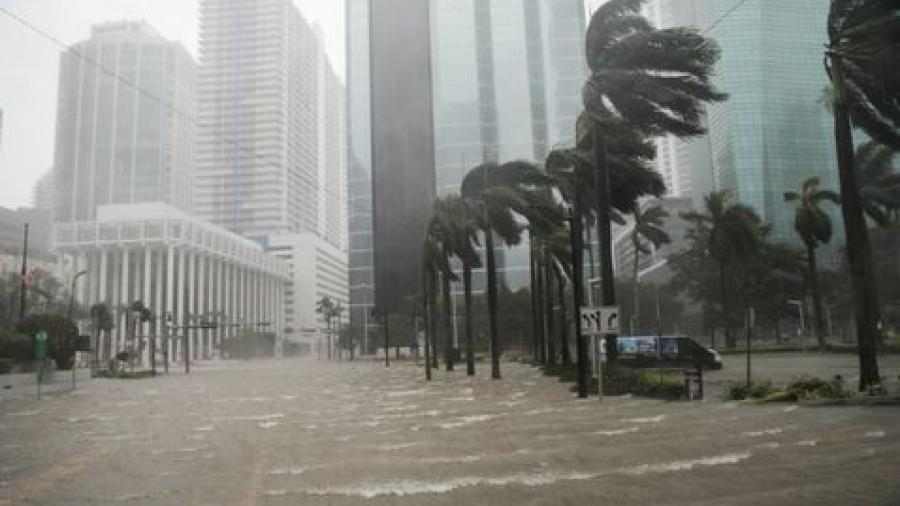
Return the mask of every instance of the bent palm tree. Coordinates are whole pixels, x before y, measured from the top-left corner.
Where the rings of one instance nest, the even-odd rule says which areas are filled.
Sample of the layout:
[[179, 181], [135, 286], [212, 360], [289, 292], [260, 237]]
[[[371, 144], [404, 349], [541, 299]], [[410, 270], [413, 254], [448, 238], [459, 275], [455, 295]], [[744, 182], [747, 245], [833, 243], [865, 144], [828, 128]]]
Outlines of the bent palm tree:
[[[609, 166], [614, 161], [613, 146], [622, 139], [671, 134], [681, 137], [697, 136], [705, 132], [702, 122], [703, 102], [723, 101], [727, 96], [717, 92], [709, 79], [721, 53], [714, 41], [689, 28], [654, 29], [640, 14], [643, 0], [610, 0], [596, 10], [591, 19], [586, 36], [586, 56], [591, 75], [583, 90], [584, 105], [592, 120], [593, 148], [597, 176], [599, 241], [601, 245], [601, 273], [603, 304], [615, 305], [615, 291], [612, 264], [611, 233], [609, 209], [612, 196]], [[607, 355], [611, 361], [616, 361], [617, 347], [613, 337], [607, 340]]]
[[818, 279], [817, 263], [815, 251], [820, 244], [826, 244], [830, 241], [832, 234], [832, 226], [830, 217], [819, 206], [825, 201], [829, 201], [839, 205], [841, 200], [838, 194], [832, 191], [820, 188], [820, 177], [811, 177], [804, 182], [800, 191], [789, 191], [784, 193], [785, 202], [796, 202], [794, 225], [795, 229], [800, 236], [807, 250], [807, 265], [809, 286], [813, 301], [814, 321], [819, 348], [823, 349], [825, 345], [825, 325]]
[[[639, 288], [639, 259], [641, 254], [650, 255], [652, 252], [643, 241], [647, 240], [656, 250], [662, 245], [672, 242], [669, 236], [664, 229], [664, 219], [670, 214], [658, 204], [653, 204], [644, 208], [637, 204], [632, 212], [634, 223], [630, 237], [634, 250], [633, 276], [634, 282], [634, 312], [632, 317], [634, 322], [638, 322], [640, 313]], [[634, 330], [634, 325], [632, 325], [632, 335]]]
[[705, 212], [701, 213], [694, 212], [684, 213], [680, 217], [694, 223], [697, 230], [706, 230], [701, 236], [705, 242], [705, 248], [718, 265], [720, 303], [727, 348], [733, 348], [736, 343], [732, 332], [734, 325], [733, 310], [727, 283], [728, 275], [732, 266], [747, 261], [757, 252], [763, 228], [759, 217], [751, 207], [731, 202], [735, 193], [729, 189], [711, 193], [705, 199]]
[[556, 205], [549, 190], [550, 178], [534, 165], [525, 161], [514, 161], [502, 164], [486, 162], [470, 170], [463, 179], [461, 193], [472, 212], [472, 216], [483, 233], [486, 261], [490, 347], [491, 351], [491, 377], [500, 380], [500, 343], [498, 333], [498, 314], [496, 263], [494, 244], [495, 234], [507, 247], [521, 243], [523, 227], [518, 220], [524, 218], [535, 232], [552, 229], [561, 219], [561, 212]]
[[449, 282], [458, 278], [452, 271], [449, 264], [450, 258], [455, 256], [461, 261], [463, 268], [467, 365], [467, 375], [474, 375], [474, 346], [471, 307], [471, 270], [480, 266], [480, 261], [475, 246], [477, 242], [477, 225], [472, 221], [465, 201], [459, 195], [449, 195], [435, 201], [431, 218], [428, 225], [429, 235], [437, 244], [444, 258], [442, 265], [446, 264], [448, 272], [442, 271], [445, 312], [446, 333], [445, 342], [445, 358], [448, 370], [453, 368], [451, 343], [452, 325], [450, 318], [450, 291]]
[[900, 175], [894, 171], [894, 159], [896, 152], [892, 149], [874, 141], [870, 141], [856, 149], [857, 178], [860, 188], [861, 203], [865, 215], [882, 227], [888, 226], [893, 221], [897, 219], [897, 214], [900, 209]]
[[861, 128], [872, 138], [894, 149], [900, 149], [900, 99], [895, 91], [900, 87], [900, 36], [900, 4], [895, 0], [832, 0], [827, 25], [829, 40], [825, 50], [826, 69], [834, 88], [835, 135], [843, 214], [853, 291], [860, 365], [860, 390], [880, 383], [876, 352], [879, 312], [871, 248], [855, 167], [851, 123]]

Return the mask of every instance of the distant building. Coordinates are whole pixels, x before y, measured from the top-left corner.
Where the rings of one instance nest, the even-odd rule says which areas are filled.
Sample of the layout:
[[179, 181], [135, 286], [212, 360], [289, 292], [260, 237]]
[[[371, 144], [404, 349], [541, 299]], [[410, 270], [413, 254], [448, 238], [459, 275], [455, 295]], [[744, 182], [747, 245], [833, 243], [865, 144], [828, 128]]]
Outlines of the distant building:
[[[662, 199], [649, 199], [641, 202], [642, 209], [655, 204], [660, 206], [669, 213], [669, 217], [665, 218], [663, 227], [672, 241], [657, 248], [644, 239], [643, 243], [652, 251], [649, 255], [641, 254], [638, 259], [638, 277], [643, 281], [649, 281], [657, 283], [665, 283], [671, 274], [668, 265], [667, 257], [671, 254], [687, 247], [686, 234], [690, 226], [688, 222], [680, 217], [681, 213], [689, 212], [694, 209], [693, 200], [685, 197], [667, 197]], [[618, 228], [613, 236], [613, 248], [614, 271], [617, 278], [628, 280], [633, 280], [634, 260], [634, 254], [635, 250], [631, 235], [634, 229], [634, 221], [629, 217], [628, 223], [624, 226]]]
[[198, 135], [195, 207], [199, 216], [234, 232], [264, 243], [267, 236], [303, 232], [318, 233], [320, 225], [320, 144], [318, 76], [322, 47], [313, 29], [290, 0], [200, 0], [200, 69], [198, 104], [200, 128]]
[[195, 62], [182, 45], [165, 39], [145, 22], [116, 22], [95, 25], [88, 40], [76, 44], [61, 54], [53, 184], [55, 191], [54, 217], [57, 222], [90, 221], [96, 219], [96, 210], [99, 205], [162, 201], [184, 210], [191, 210], [191, 191], [194, 162], [194, 124], [190, 117], [193, 113], [196, 72]]
[[369, 0], [346, 0], [346, 61], [347, 99], [346, 104], [347, 130], [347, 186], [349, 297], [349, 307], [351, 322], [364, 328], [368, 331], [374, 331], [370, 316], [375, 303], [374, 278], [372, 199], [372, 170], [369, 51]]
[[[96, 220], [57, 224], [54, 231], [54, 245], [60, 255], [74, 258], [76, 270], [87, 270], [87, 277], [77, 285], [76, 300], [85, 307], [104, 302], [112, 312], [116, 324], [109, 341], [98, 343], [99, 350], [121, 351], [128, 348], [125, 308], [139, 300], [152, 311], [154, 318], [140, 326], [138, 334], [158, 338], [157, 350], [168, 349], [171, 361], [184, 357], [183, 339], [171, 339], [166, 349], [165, 336], [188, 336], [193, 360], [218, 356], [223, 340], [235, 337], [243, 330], [274, 332], [278, 340], [283, 339], [284, 283], [290, 278], [287, 264], [269, 255], [256, 243], [189, 215], [164, 203], [135, 204], [100, 206]], [[185, 328], [202, 324], [214, 324], [212, 329]]]
[[327, 328], [324, 316], [316, 312], [317, 303], [326, 296], [335, 304], [339, 304], [346, 310], [342, 315], [342, 323], [346, 325], [350, 323], [347, 271], [347, 253], [313, 234], [296, 234], [270, 237], [266, 251], [271, 255], [283, 261], [288, 265], [289, 279], [285, 285], [284, 331], [286, 340], [297, 343], [310, 350], [317, 344], [315, 340], [325, 338]]
[[47, 213], [52, 217], [54, 214], [56, 195], [55, 184], [55, 176], [52, 167], [38, 179], [33, 187], [32, 204], [34, 208], [39, 209]]

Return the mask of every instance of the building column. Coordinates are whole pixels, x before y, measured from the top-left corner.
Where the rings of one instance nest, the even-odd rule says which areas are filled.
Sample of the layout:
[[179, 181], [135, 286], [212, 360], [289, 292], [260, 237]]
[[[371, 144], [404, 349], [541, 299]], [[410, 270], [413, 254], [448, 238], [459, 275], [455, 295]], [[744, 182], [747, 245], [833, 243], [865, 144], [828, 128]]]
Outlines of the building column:
[[[174, 314], [175, 309], [174, 302], [174, 280], [174, 258], [175, 254], [173, 246], [169, 245], [166, 251], [166, 282], [165, 287], [166, 291], [165, 304], [165, 314], [163, 315], [162, 326], [164, 338], [164, 350], [171, 362], [174, 357], [170, 336], [172, 332], [168, 325], [176, 325], [177, 321]], [[168, 320], [171, 315], [171, 321]]]
[[163, 346], [163, 327], [165, 323], [166, 305], [165, 307], [164, 290], [165, 249], [159, 249], [156, 254], [155, 299], [154, 311], [156, 318], [153, 331], [154, 349], [157, 354], [161, 354], [164, 351]]
[[130, 274], [129, 269], [130, 265], [130, 251], [123, 248], [121, 256], [121, 272], [120, 283], [121, 283], [119, 304], [121, 310], [119, 320], [121, 322], [119, 336], [119, 341], [117, 351], [124, 350], [128, 344], [128, 334], [129, 330], [127, 327], [128, 322], [127, 311], [130, 304], [129, 296], [130, 294], [130, 285], [129, 280]]
[[187, 298], [188, 288], [186, 282], [187, 256], [186, 250], [182, 249], [179, 254], [178, 267], [178, 284], [176, 293], [177, 301], [177, 313], [174, 320], [176, 325], [181, 327], [176, 333], [177, 338], [173, 340], [178, 360], [184, 360], [185, 354], [185, 350], [183, 344], [184, 340], [183, 337], [188, 330], [184, 327], [188, 324], [187, 307]]
[[[197, 259], [198, 268], [197, 289], [197, 312], [198, 316], [197, 325], [208, 320], [207, 316], [208, 308], [207, 301], [208, 285], [207, 270], [208, 264], [206, 254], [200, 253]], [[206, 340], [209, 333], [207, 329], [198, 329], [198, 344], [195, 357], [199, 360], [206, 359], [208, 350]]]
[[[193, 251], [189, 251], [187, 255], [188, 282], [187, 289], [187, 306], [185, 318], [186, 322], [185, 325], [195, 326], [196, 322], [196, 300], [195, 296], [196, 292], [196, 258]], [[185, 329], [188, 337], [186, 341], [188, 349], [184, 350], [185, 355], [196, 361], [196, 344], [194, 341], [196, 337], [196, 329]]]
[[[150, 308], [154, 315], [158, 312], [158, 308], [153, 306], [152, 293], [152, 249], [148, 244], [144, 249], [144, 266], [142, 279], [143, 287], [143, 302], [146, 308]], [[142, 335], [140, 340], [142, 363], [149, 365], [149, 354], [150, 348], [149, 343], [151, 322], [142, 322], [140, 326]]]

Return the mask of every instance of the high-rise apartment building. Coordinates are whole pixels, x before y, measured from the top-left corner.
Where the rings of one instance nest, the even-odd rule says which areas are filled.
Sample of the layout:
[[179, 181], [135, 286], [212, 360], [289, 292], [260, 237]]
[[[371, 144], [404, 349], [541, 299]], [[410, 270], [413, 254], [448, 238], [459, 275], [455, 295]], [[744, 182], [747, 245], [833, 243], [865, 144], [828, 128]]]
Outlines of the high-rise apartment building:
[[56, 222], [68, 222], [94, 220], [99, 205], [162, 201], [186, 210], [190, 209], [192, 174], [194, 163], [194, 126], [191, 119], [195, 89], [196, 64], [181, 44], [166, 40], [144, 22], [114, 22], [94, 26], [90, 38], [73, 46], [61, 55], [58, 95], [54, 174]]
[[198, 96], [199, 121], [195, 209], [202, 218], [264, 243], [267, 235], [319, 231], [319, 123], [318, 66], [322, 47], [314, 31], [290, 0], [201, 0], [200, 5], [200, 72]]

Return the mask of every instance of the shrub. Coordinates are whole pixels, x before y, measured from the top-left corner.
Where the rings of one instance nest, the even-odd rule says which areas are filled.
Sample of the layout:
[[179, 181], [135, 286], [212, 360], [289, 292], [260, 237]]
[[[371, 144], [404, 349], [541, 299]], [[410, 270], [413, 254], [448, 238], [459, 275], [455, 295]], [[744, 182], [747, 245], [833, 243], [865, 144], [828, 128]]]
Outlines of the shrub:
[[32, 340], [29, 336], [19, 333], [8, 331], [0, 331], [0, 357], [8, 359], [12, 362], [21, 361], [29, 361], [34, 359], [34, 346]]
[[723, 400], [764, 399], [781, 392], [773, 386], [769, 380], [763, 382], [752, 382], [749, 386], [745, 383], [730, 383], [726, 384], [723, 394]]
[[853, 392], [847, 385], [841, 376], [835, 376], [832, 380], [828, 381], [815, 377], [803, 375], [788, 384], [786, 390], [795, 400], [840, 399], [844, 399], [854, 396]]
[[55, 360], [57, 368], [61, 370], [67, 370], [71, 368], [78, 334], [77, 328], [69, 319], [59, 315], [49, 314], [35, 314], [27, 317], [17, 325], [16, 330], [32, 339], [41, 329], [49, 334], [49, 340], [47, 354], [48, 358]]

